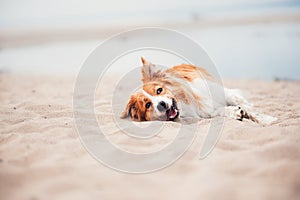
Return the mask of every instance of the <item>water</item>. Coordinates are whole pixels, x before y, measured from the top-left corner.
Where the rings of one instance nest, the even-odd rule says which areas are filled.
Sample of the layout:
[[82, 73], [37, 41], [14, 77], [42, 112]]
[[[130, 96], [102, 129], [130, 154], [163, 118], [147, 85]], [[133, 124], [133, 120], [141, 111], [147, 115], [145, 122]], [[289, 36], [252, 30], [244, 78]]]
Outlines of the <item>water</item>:
[[[44, 1], [29, 0], [22, 2], [15, 0], [1, 0], [0, 5], [0, 32], [19, 31], [17, 32], [28, 31], [80, 27], [103, 27], [104, 32], [106, 26], [114, 27], [123, 24], [141, 24], [145, 25], [153, 23], [186, 23], [202, 21], [229, 19], [239, 19], [274, 15], [281, 16], [300, 13], [300, 0], [228, 0], [220, 2], [216, 0], [206, 1], [188, 0], [184, 2], [167, 0], [163, 1], [154, 0], [143, 4], [138, 0], [131, 0], [122, 2], [113, 0], [105, 3], [101, 1], [92, 1], [82, 4], [80, 0]], [[232, 25], [218, 25], [205, 27], [191, 26], [187, 28], [177, 28], [177, 30], [184, 33], [203, 46], [215, 62], [222, 77], [227, 78], [285, 79], [300, 80], [300, 22], [276, 23], [243, 23]], [[63, 74], [76, 75], [84, 61], [92, 50], [104, 40], [103, 37], [98, 39], [87, 39], [78, 41], [52, 42], [35, 45], [6, 48], [0, 50], [0, 71], [6, 71], [28, 73]], [[140, 58], [132, 58], [126, 65], [131, 66], [131, 63], [138, 63]]]

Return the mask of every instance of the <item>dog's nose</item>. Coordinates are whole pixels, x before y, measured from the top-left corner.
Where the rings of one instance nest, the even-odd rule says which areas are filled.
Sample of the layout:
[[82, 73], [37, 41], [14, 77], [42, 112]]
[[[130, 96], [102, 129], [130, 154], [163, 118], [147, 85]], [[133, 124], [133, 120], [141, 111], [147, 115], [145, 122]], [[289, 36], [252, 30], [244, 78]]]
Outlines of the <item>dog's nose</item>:
[[158, 110], [161, 111], [165, 110], [167, 107], [166, 103], [163, 101], [159, 102], [159, 104], [157, 106]]

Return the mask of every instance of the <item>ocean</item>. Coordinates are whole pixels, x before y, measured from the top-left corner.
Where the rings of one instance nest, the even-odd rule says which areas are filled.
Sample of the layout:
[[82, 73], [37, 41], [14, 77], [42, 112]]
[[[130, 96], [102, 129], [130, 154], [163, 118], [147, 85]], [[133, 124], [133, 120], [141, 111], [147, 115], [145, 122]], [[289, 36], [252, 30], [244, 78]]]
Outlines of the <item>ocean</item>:
[[[277, 79], [300, 80], [300, 1], [279, 1], [271, 0], [253, 1], [229, 0], [220, 2], [215, 0], [207, 2], [193, 0], [181, 1], [155, 1], [141, 3], [141, 1], [133, 0], [121, 2], [117, 1], [104, 2], [100, 1], [90, 1], [83, 4], [79, 0], [71, 1], [66, 0], [60, 1], [39, 1], [31, 0], [21, 3], [17, 1], [4, 1], [0, 1], [0, 33], [16, 32], [20, 34], [27, 31], [54, 30], [73, 28], [84, 29], [91, 27], [102, 27], [104, 32], [106, 27], [117, 27], [122, 24], [139, 27], [156, 25], [168, 27], [171, 23], [173, 29], [186, 35], [203, 47], [215, 63], [221, 76], [227, 78], [265, 79], [270, 80]], [[67, 74], [76, 75], [83, 63], [90, 53], [106, 39], [102, 37], [96, 38], [90, 38], [83, 35], [80, 40], [56, 41], [13, 46], [6, 46], [0, 49], [0, 71], [5, 72], [39, 73], [50, 74]], [[126, 71], [131, 67], [132, 63], [124, 63], [125, 67], [114, 72]], [[289, 20], [281, 20], [287, 16]], [[272, 19], [264, 22], [264, 18]], [[138, 57], [133, 63], [138, 63]]]

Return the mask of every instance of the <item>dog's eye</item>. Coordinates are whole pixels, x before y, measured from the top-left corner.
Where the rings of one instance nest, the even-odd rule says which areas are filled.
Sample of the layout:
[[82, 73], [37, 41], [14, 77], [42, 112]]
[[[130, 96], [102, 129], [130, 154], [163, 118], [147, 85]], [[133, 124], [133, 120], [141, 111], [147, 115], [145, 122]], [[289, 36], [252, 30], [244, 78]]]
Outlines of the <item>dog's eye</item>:
[[162, 88], [158, 88], [157, 90], [157, 94], [159, 94], [164, 90]]
[[150, 108], [151, 104], [149, 101], [148, 103], [145, 104], [147, 105], [145, 105], [147, 109]]

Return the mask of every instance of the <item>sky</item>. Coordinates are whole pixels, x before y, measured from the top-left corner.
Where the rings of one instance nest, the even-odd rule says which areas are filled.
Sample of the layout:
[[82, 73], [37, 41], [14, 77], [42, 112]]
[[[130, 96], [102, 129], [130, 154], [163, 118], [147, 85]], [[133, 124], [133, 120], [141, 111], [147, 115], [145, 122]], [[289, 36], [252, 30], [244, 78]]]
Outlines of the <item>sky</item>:
[[186, 22], [197, 19], [236, 17], [251, 15], [286, 12], [291, 13], [300, 13], [300, 0], [211, 0], [207, 1], [191, 0], [153, 0], [149, 1], [141, 0], [125, 0], [127, 1], [113, 0], [106, 1], [100, 0], [88, 0], [84, 1], [80, 0], [26, 0], [22, 1], [16, 0], [0, 0], [0, 31], [19, 30], [32, 30], [49, 28], [58, 29], [72, 27], [110, 26], [117, 26], [123, 24], [136, 24], [182, 22]]

